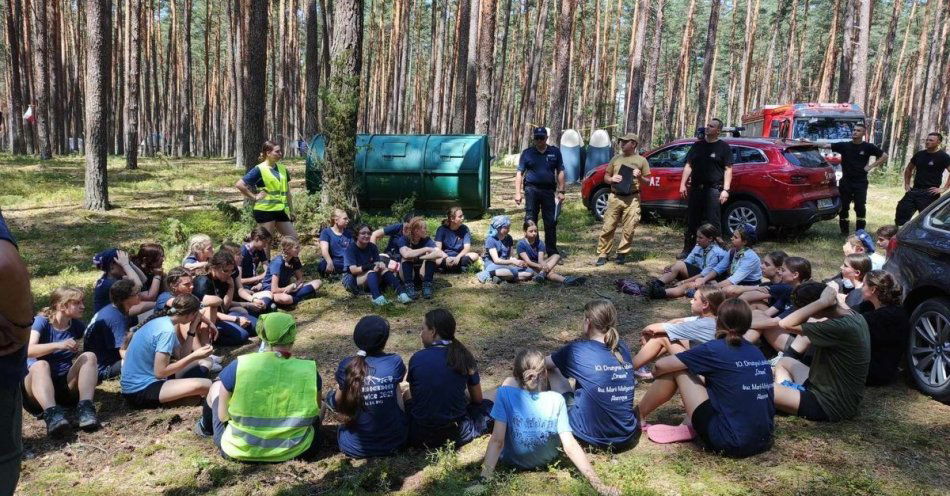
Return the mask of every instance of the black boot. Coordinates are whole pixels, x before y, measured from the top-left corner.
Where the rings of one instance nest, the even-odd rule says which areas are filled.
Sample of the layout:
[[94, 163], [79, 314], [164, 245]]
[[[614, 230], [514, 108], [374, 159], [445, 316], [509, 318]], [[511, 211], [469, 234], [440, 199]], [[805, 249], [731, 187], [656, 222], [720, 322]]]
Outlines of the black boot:
[[63, 408], [59, 406], [54, 406], [44, 410], [44, 419], [46, 423], [48, 436], [53, 437], [61, 437], [69, 431], [71, 426], [65, 415]]
[[850, 234], [850, 224], [849, 220], [845, 219], [839, 219], [839, 224], [840, 232], [842, 236], [846, 236]]
[[79, 402], [76, 408], [76, 413], [79, 423], [79, 427], [85, 431], [89, 432], [97, 430], [100, 426], [93, 403], [89, 400], [84, 400]]
[[865, 219], [857, 219], [856, 222], [856, 230], [865, 230], [866, 228], [866, 223]]

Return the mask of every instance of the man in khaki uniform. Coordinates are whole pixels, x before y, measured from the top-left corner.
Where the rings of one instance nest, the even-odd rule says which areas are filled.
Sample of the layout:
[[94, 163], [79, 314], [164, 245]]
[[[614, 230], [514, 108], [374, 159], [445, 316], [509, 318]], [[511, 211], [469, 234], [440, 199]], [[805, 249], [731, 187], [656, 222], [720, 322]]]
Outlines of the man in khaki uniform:
[[621, 264], [625, 263], [627, 254], [632, 248], [633, 234], [640, 217], [639, 191], [641, 182], [649, 182], [650, 170], [647, 160], [637, 153], [638, 139], [636, 135], [628, 133], [619, 139], [622, 154], [615, 156], [607, 166], [604, 176], [604, 182], [611, 185], [611, 191], [603, 218], [603, 228], [599, 240], [597, 266], [604, 265], [607, 261], [607, 256], [612, 251], [615, 233], [619, 223], [621, 227], [622, 237], [617, 253], [616, 263]]

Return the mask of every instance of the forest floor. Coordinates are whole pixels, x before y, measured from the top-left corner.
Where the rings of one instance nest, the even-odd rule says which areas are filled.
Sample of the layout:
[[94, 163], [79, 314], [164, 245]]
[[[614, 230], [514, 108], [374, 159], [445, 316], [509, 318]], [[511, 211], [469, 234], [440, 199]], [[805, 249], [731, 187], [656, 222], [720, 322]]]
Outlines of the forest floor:
[[[195, 407], [131, 412], [120, 397], [118, 380], [100, 384], [95, 399], [104, 428], [62, 440], [47, 440], [43, 423], [24, 414], [25, 459], [18, 493], [87, 495], [161, 494], [290, 495], [317, 494], [459, 494], [475, 482], [488, 437], [483, 437], [458, 451], [410, 452], [394, 458], [354, 461], [338, 453], [335, 442], [324, 443], [319, 461], [250, 466], [223, 460], [208, 439], [196, 438], [191, 429], [201, 410]], [[606, 483], [620, 487], [624, 494], [909, 494], [948, 494], [950, 479], [950, 407], [928, 399], [902, 381], [892, 386], [867, 390], [860, 415], [851, 421], [825, 425], [787, 416], [777, 417], [775, 448], [764, 454], [739, 461], [704, 453], [692, 444], [658, 445], [643, 437], [636, 449], [620, 454], [591, 453], [593, 464]], [[192, 232], [206, 232], [217, 240], [241, 235], [247, 228], [230, 220], [219, 202], [241, 205], [232, 185], [242, 173], [225, 160], [143, 160], [139, 170], [126, 171], [120, 158], [111, 159], [109, 171], [110, 197], [115, 209], [97, 215], [81, 210], [83, 163], [79, 156], [42, 163], [2, 156], [0, 160], [1, 206], [30, 269], [37, 306], [45, 305], [52, 288], [69, 283], [90, 290], [97, 276], [90, 259], [99, 250], [114, 246], [132, 250], [143, 241], [158, 240], [166, 246], [168, 267], [181, 258], [181, 239]], [[460, 324], [459, 336], [479, 358], [483, 388], [492, 388], [509, 375], [514, 353], [528, 345], [549, 353], [579, 335], [584, 303], [605, 296], [618, 305], [622, 338], [636, 350], [640, 331], [649, 322], [684, 316], [689, 312], [686, 300], [650, 302], [616, 293], [612, 282], [623, 276], [643, 281], [669, 263], [680, 248], [682, 224], [654, 222], [638, 228], [633, 263], [593, 267], [599, 226], [582, 206], [578, 188], [572, 186], [559, 228], [560, 244], [570, 251], [561, 271], [592, 278], [580, 289], [530, 284], [481, 285], [470, 275], [439, 277], [435, 299], [383, 310], [393, 329], [387, 349], [407, 359], [420, 347], [418, 333], [424, 312], [441, 305], [452, 310]], [[329, 284], [319, 297], [301, 304], [295, 314], [299, 322], [298, 354], [316, 359], [328, 392], [338, 361], [356, 350], [351, 340], [353, 326], [360, 316], [377, 311], [367, 298], [351, 298], [338, 284]], [[594, 494], [565, 457], [541, 471], [500, 473], [489, 489], [492, 494]], [[835, 274], [841, 261], [841, 240], [835, 221], [827, 221], [792, 239], [768, 238], [756, 248], [760, 253], [779, 248], [812, 260], [818, 278]], [[513, 203], [513, 170], [501, 167], [493, 170], [491, 214], [511, 214], [518, 237], [523, 211]], [[891, 186], [872, 185], [869, 209], [871, 227], [889, 223], [901, 191]], [[677, 399], [655, 413], [653, 422], [679, 423], [684, 413]], [[316, 254], [312, 240], [302, 254], [307, 274], [315, 274]], [[481, 247], [488, 217], [467, 222]], [[296, 188], [302, 188], [302, 162], [288, 160]], [[329, 417], [322, 428], [324, 439], [335, 440], [336, 418]], [[216, 351], [229, 359], [255, 349], [251, 346]], [[638, 400], [649, 384], [638, 384]]]

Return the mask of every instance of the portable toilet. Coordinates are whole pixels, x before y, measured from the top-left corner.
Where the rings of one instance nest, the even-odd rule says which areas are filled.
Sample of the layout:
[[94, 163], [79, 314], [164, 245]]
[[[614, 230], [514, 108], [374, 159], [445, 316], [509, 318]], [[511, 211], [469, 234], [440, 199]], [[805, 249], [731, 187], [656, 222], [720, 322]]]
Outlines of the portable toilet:
[[609, 135], [606, 130], [600, 129], [594, 131], [591, 135], [589, 142], [586, 160], [587, 168], [594, 168], [598, 166], [609, 162], [613, 156], [614, 150]]
[[568, 129], [563, 132], [560, 141], [560, 149], [563, 161], [566, 182], [571, 183], [576, 183], [581, 179], [583, 166], [582, 163], [582, 147], [583, 143], [580, 135], [576, 130]]
[[308, 145], [305, 170], [306, 188], [308, 192], [313, 193], [322, 187], [322, 169], [326, 151], [326, 136], [322, 134], [317, 134], [312, 137]]

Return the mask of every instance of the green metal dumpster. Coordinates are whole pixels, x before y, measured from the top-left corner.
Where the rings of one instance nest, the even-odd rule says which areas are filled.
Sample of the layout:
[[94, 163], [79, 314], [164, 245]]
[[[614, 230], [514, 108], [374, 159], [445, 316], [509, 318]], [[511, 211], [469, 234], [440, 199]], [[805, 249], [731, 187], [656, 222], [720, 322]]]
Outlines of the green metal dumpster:
[[[416, 210], [432, 215], [441, 215], [449, 206], [460, 205], [467, 216], [481, 217], [490, 207], [490, 151], [488, 138], [484, 135], [377, 135], [361, 134], [356, 137], [357, 152], [356, 170], [359, 189], [358, 198], [361, 208], [379, 211], [389, 209], [394, 202], [416, 194]], [[313, 166], [308, 154], [307, 167], [309, 171]]]
[[318, 134], [313, 136], [308, 144], [306, 159], [305, 177], [307, 190], [312, 193], [319, 189], [322, 183], [322, 165], [325, 158], [326, 146], [326, 135]]

